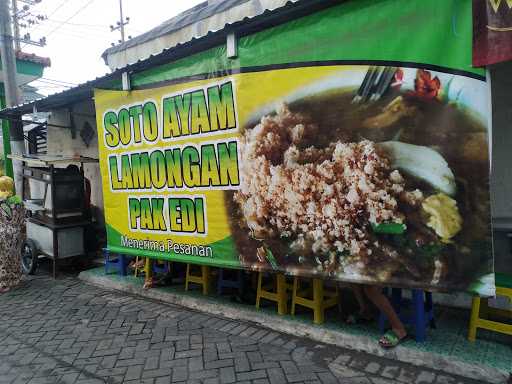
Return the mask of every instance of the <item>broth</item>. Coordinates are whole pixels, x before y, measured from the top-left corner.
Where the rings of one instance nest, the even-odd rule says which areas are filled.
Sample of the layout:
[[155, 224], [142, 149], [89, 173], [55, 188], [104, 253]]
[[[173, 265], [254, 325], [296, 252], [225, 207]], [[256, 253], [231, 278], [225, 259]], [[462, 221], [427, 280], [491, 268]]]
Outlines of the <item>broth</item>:
[[[300, 143], [300, 150], [310, 147], [325, 148], [331, 143], [340, 140], [347, 143], [366, 139], [374, 142], [399, 141], [433, 148], [443, 156], [456, 177], [457, 191], [455, 198], [463, 222], [461, 231], [454, 237], [451, 243], [443, 244], [436, 257], [443, 261], [445, 271], [441, 280], [435, 285], [438, 290], [448, 286], [465, 289], [479, 271], [474, 266], [479, 265], [484, 269], [492, 258], [490, 251], [491, 234], [490, 229], [489, 168], [487, 132], [484, 126], [454, 104], [445, 104], [435, 100], [419, 99], [402, 92], [393, 91], [378, 101], [367, 104], [352, 104], [353, 91], [348, 89], [339, 89], [307, 97], [289, 105], [290, 111], [305, 114], [320, 128], [318, 134]], [[256, 251], [263, 244], [270, 249], [280, 267], [291, 273], [312, 274], [318, 273], [317, 264], [325, 261], [328, 256], [319, 254], [312, 257], [305, 257], [290, 252], [289, 244], [278, 236], [256, 239], [250, 237], [248, 228], [239, 206], [233, 200], [233, 192], [226, 192], [226, 202], [231, 215], [231, 229], [243, 266], [253, 268], [270, 268]], [[374, 254], [367, 262], [368, 275], [355, 277], [349, 273], [333, 273], [329, 270], [322, 271], [325, 276], [340, 280], [378, 282], [424, 286], [431, 286], [435, 267], [434, 258], [410, 251], [400, 256], [404, 259], [398, 267], [395, 261]], [[385, 127], [372, 126], [372, 119], [382, 114], [386, 107], [396, 99], [403, 100], [409, 111], [395, 121], [388, 121]], [[427, 229], [418, 213], [406, 212], [408, 232], [418, 231], [415, 239], [431, 235], [432, 231]], [[412, 177], [406, 177], [408, 187], [421, 189], [427, 197], [435, 192], [431, 186]], [[382, 241], [391, 243], [397, 239], [384, 236]]]

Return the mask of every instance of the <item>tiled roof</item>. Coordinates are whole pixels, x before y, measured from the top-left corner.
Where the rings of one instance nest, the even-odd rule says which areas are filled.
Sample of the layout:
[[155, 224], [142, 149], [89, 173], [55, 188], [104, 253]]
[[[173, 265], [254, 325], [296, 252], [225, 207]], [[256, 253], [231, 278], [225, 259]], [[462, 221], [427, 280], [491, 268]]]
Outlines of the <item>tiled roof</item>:
[[45, 67], [49, 67], [51, 66], [51, 62], [50, 58], [44, 57], [39, 56], [32, 53], [28, 53], [20, 51], [16, 51], [15, 55], [18, 60], [20, 60], [29, 61], [35, 63], [40, 64]]

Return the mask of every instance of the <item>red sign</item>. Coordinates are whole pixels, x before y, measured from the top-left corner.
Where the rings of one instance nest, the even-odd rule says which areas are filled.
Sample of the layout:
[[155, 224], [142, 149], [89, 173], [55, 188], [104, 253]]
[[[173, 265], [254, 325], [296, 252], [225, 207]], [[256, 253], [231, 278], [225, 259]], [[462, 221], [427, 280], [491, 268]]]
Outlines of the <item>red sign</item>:
[[508, 60], [512, 60], [512, 0], [473, 0], [473, 66], [484, 66]]

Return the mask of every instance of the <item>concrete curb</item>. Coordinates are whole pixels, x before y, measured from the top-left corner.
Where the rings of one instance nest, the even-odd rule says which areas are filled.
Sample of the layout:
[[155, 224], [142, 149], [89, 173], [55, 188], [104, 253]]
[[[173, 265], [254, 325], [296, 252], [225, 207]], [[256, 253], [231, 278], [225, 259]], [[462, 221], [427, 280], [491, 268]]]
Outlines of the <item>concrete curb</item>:
[[354, 335], [286, 319], [276, 322], [276, 317], [262, 312], [257, 312], [242, 308], [236, 308], [216, 302], [212, 302], [206, 298], [186, 296], [159, 289], [144, 290], [140, 287], [125, 281], [84, 271], [79, 275], [79, 279], [87, 283], [104, 288], [125, 292], [171, 304], [177, 305], [235, 320], [249, 321], [278, 332], [289, 334], [299, 337], [306, 337], [316, 341], [349, 349], [368, 353], [385, 358], [392, 359], [469, 378], [475, 380], [492, 383], [506, 383], [510, 374], [503, 370], [480, 364], [472, 364], [446, 356], [401, 346], [389, 351], [381, 349], [374, 339], [358, 335]]

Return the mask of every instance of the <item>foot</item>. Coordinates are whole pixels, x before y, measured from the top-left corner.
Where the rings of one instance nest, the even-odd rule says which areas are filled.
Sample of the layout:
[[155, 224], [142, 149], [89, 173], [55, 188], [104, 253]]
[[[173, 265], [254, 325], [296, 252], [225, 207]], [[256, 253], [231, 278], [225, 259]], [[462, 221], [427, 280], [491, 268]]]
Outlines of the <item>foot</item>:
[[149, 289], [154, 287], [154, 282], [152, 278], [148, 278], [150, 279], [146, 279], [143, 286], [143, 289]]
[[400, 330], [395, 330], [393, 329], [388, 331], [380, 338], [379, 343], [382, 347], [387, 349], [396, 347], [402, 341], [407, 338], [407, 334], [405, 330], [404, 329]]
[[134, 268], [140, 269], [144, 269], [145, 259], [141, 259], [137, 261], [132, 261], [131, 265], [133, 266], [130, 268], [136, 269]]

